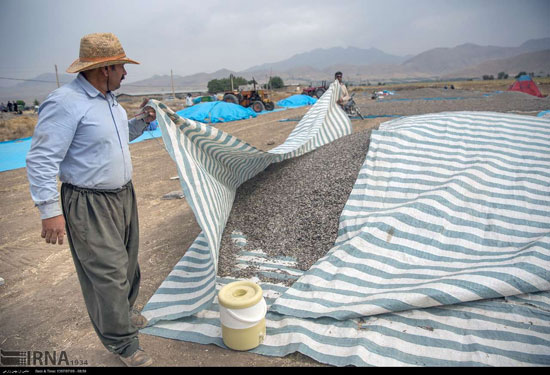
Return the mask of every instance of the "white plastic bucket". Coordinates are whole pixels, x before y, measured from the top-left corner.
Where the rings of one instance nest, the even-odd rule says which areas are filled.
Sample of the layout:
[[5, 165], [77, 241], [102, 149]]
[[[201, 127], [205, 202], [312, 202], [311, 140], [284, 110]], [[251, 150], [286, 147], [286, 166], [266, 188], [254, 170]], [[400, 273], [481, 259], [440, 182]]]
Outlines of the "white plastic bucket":
[[262, 343], [266, 335], [265, 317], [267, 310], [267, 305], [265, 301], [261, 287], [251, 281], [238, 281], [229, 284], [223, 287], [218, 294], [219, 306], [223, 340], [228, 347], [235, 350], [249, 350], [254, 348]]

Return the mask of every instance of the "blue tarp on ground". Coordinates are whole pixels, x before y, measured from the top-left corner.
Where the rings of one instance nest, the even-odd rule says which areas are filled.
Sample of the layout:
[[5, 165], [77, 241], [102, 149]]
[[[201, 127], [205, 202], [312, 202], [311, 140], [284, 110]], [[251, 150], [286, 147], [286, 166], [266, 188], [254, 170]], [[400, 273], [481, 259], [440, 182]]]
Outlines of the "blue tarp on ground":
[[314, 98], [307, 95], [294, 95], [284, 99], [283, 99], [277, 102], [277, 105], [281, 107], [299, 107], [303, 106], [312, 105], [316, 103], [317, 101], [318, 100]]
[[[25, 138], [4, 142], [0, 142], [0, 172], [27, 167], [26, 166], [26, 156], [31, 147], [32, 137]], [[142, 135], [130, 143], [137, 143], [149, 139], [161, 137], [161, 130], [157, 127], [152, 130], [147, 129]]]
[[219, 101], [214, 102], [204, 102], [176, 112], [176, 113], [182, 117], [205, 123], [216, 123], [234, 121], [256, 117], [257, 115], [252, 109], [243, 107], [236, 104]]
[[32, 137], [25, 138], [9, 141], [4, 142], [0, 142], [0, 172], [25, 167], [26, 163], [26, 155], [30, 148], [31, 142]]

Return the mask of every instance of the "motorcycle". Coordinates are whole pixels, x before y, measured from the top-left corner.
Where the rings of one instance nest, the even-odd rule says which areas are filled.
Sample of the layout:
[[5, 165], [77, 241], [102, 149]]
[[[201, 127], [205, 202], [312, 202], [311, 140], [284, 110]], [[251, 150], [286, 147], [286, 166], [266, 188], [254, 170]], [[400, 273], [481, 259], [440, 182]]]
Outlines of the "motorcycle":
[[358, 107], [355, 102], [353, 98], [354, 98], [355, 93], [353, 93], [347, 103], [342, 106], [342, 107], [346, 113], [350, 118], [356, 116], [357, 116], [362, 120], [364, 119], [361, 113], [360, 112]]

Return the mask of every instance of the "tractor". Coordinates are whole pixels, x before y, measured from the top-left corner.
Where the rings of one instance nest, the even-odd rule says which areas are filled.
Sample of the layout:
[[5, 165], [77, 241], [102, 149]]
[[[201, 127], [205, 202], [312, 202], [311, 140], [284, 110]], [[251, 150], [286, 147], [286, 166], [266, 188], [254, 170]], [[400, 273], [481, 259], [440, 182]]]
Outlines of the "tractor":
[[243, 90], [226, 92], [223, 97], [223, 101], [240, 105], [244, 107], [249, 107], [253, 109], [257, 113], [264, 111], [264, 110], [271, 111], [275, 108], [275, 104], [270, 100], [268, 95], [265, 90], [257, 90], [255, 80], [253, 89], [249, 90]]
[[325, 92], [328, 88], [326, 81], [322, 81], [321, 86], [312, 87], [314, 86], [312, 86], [304, 88], [302, 92], [302, 95], [307, 95], [312, 97], [314, 96], [318, 98], [319, 99]]

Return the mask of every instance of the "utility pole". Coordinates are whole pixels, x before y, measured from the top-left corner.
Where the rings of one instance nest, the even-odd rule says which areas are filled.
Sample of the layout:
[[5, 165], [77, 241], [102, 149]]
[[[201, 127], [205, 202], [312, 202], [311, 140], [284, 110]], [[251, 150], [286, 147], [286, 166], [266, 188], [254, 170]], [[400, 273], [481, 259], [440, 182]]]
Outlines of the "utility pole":
[[233, 74], [230, 74], [231, 87], [231, 91], [234, 91], [233, 80]]
[[58, 75], [58, 69], [56, 63], [55, 65], [55, 69], [56, 77], [57, 86], [59, 89], [60, 85]]
[[171, 83], [172, 89], [173, 99], [175, 99], [176, 98], [174, 89], [173, 76], [173, 72], [171, 69]]

